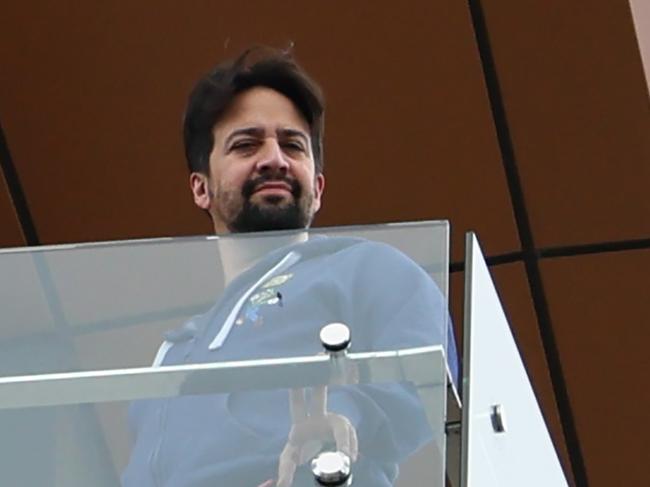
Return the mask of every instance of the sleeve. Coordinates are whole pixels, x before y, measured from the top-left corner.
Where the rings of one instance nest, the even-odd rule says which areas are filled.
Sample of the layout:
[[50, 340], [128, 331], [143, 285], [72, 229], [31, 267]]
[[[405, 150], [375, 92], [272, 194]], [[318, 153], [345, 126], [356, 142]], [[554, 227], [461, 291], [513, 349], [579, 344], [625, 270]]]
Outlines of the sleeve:
[[[359, 254], [349, 268], [353, 270], [350, 283], [352, 287], [348, 296], [352, 299], [350, 322], [352, 330], [353, 351], [370, 351], [393, 350], [445, 343], [449, 366], [454, 378], [457, 371], [456, 349], [445, 299], [434, 281], [413, 261], [393, 248], [382, 244], [370, 243], [357, 250]], [[369, 384], [331, 389], [329, 401], [331, 410], [346, 415], [357, 429], [361, 454], [372, 455], [379, 462], [398, 463], [430, 441], [432, 433], [422, 404], [415, 387], [409, 383]], [[360, 343], [355, 347], [355, 335]]]

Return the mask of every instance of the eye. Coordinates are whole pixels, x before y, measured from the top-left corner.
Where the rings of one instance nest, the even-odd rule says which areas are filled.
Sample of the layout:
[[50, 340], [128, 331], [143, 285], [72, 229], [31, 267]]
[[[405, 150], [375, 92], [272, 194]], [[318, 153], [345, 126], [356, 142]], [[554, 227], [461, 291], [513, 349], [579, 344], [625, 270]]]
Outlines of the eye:
[[241, 139], [233, 142], [230, 147], [230, 151], [235, 151], [245, 153], [254, 151], [259, 144], [255, 139]]
[[282, 146], [285, 150], [288, 150], [294, 152], [305, 152], [305, 149], [302, 143], [302, 142], [295, 140], [291, 140], [283, 143]]

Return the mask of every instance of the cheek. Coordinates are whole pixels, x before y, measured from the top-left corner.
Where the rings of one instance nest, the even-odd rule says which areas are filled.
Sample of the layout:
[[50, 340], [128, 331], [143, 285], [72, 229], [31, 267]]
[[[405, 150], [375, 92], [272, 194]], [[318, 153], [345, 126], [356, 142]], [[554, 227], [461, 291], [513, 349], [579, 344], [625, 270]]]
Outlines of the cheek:
[[238, 168], [232, 167], [229, 171], [225, 171], [220, 174], [217, 181], [218, 181], [217, 187], [219, 191], [224, 191], [229, 193], [240, 192], [242, 187], [248, 176], [248, 173], [242, 168]]
[[305, 187], [309, 187], [312, 191], [316, 188], [315, 183], [315, 175], [313, 171], [308, 168], [302, 166], [302, 165], [294, 169], [294, 177]]

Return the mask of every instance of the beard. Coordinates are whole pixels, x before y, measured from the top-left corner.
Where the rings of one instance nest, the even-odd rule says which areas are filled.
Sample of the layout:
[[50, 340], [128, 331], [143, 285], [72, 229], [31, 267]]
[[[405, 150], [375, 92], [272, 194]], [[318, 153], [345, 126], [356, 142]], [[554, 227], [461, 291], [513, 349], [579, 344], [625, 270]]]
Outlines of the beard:
[[[313, 215], [311, 209], [314, 195], [310, 192], [304, 195], [300, 183], [294, 179], [269, 175], [265, 175], [249, 180], [242, 186], [241, 195], [243, 203], [238, 211], [228, 224], [229, 230], [234, 233], [240, 233], [277, 230], [288, 230], [303, 229], [310, 226]], [[262, 202], [252, 203], [251, 199], [257, 187], [267, 182], [284, 182], [290, 186], [291, 200], [287, 202], [282, 196], [271, 195], [264, 197]]]

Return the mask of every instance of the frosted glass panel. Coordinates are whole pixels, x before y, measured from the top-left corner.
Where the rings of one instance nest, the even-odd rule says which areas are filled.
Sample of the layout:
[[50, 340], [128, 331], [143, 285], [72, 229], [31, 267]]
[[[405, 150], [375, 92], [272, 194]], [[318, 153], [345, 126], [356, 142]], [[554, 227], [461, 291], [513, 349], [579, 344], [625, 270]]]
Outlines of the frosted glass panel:
[[567, 486], [565, 478], [493, 283], [476, 237], [470, 233], [466, 240], [466, 268], [463, 390], [463, 451], [461, 479], [462, 487], [518, 487], [524, 485], [531, 487]]

